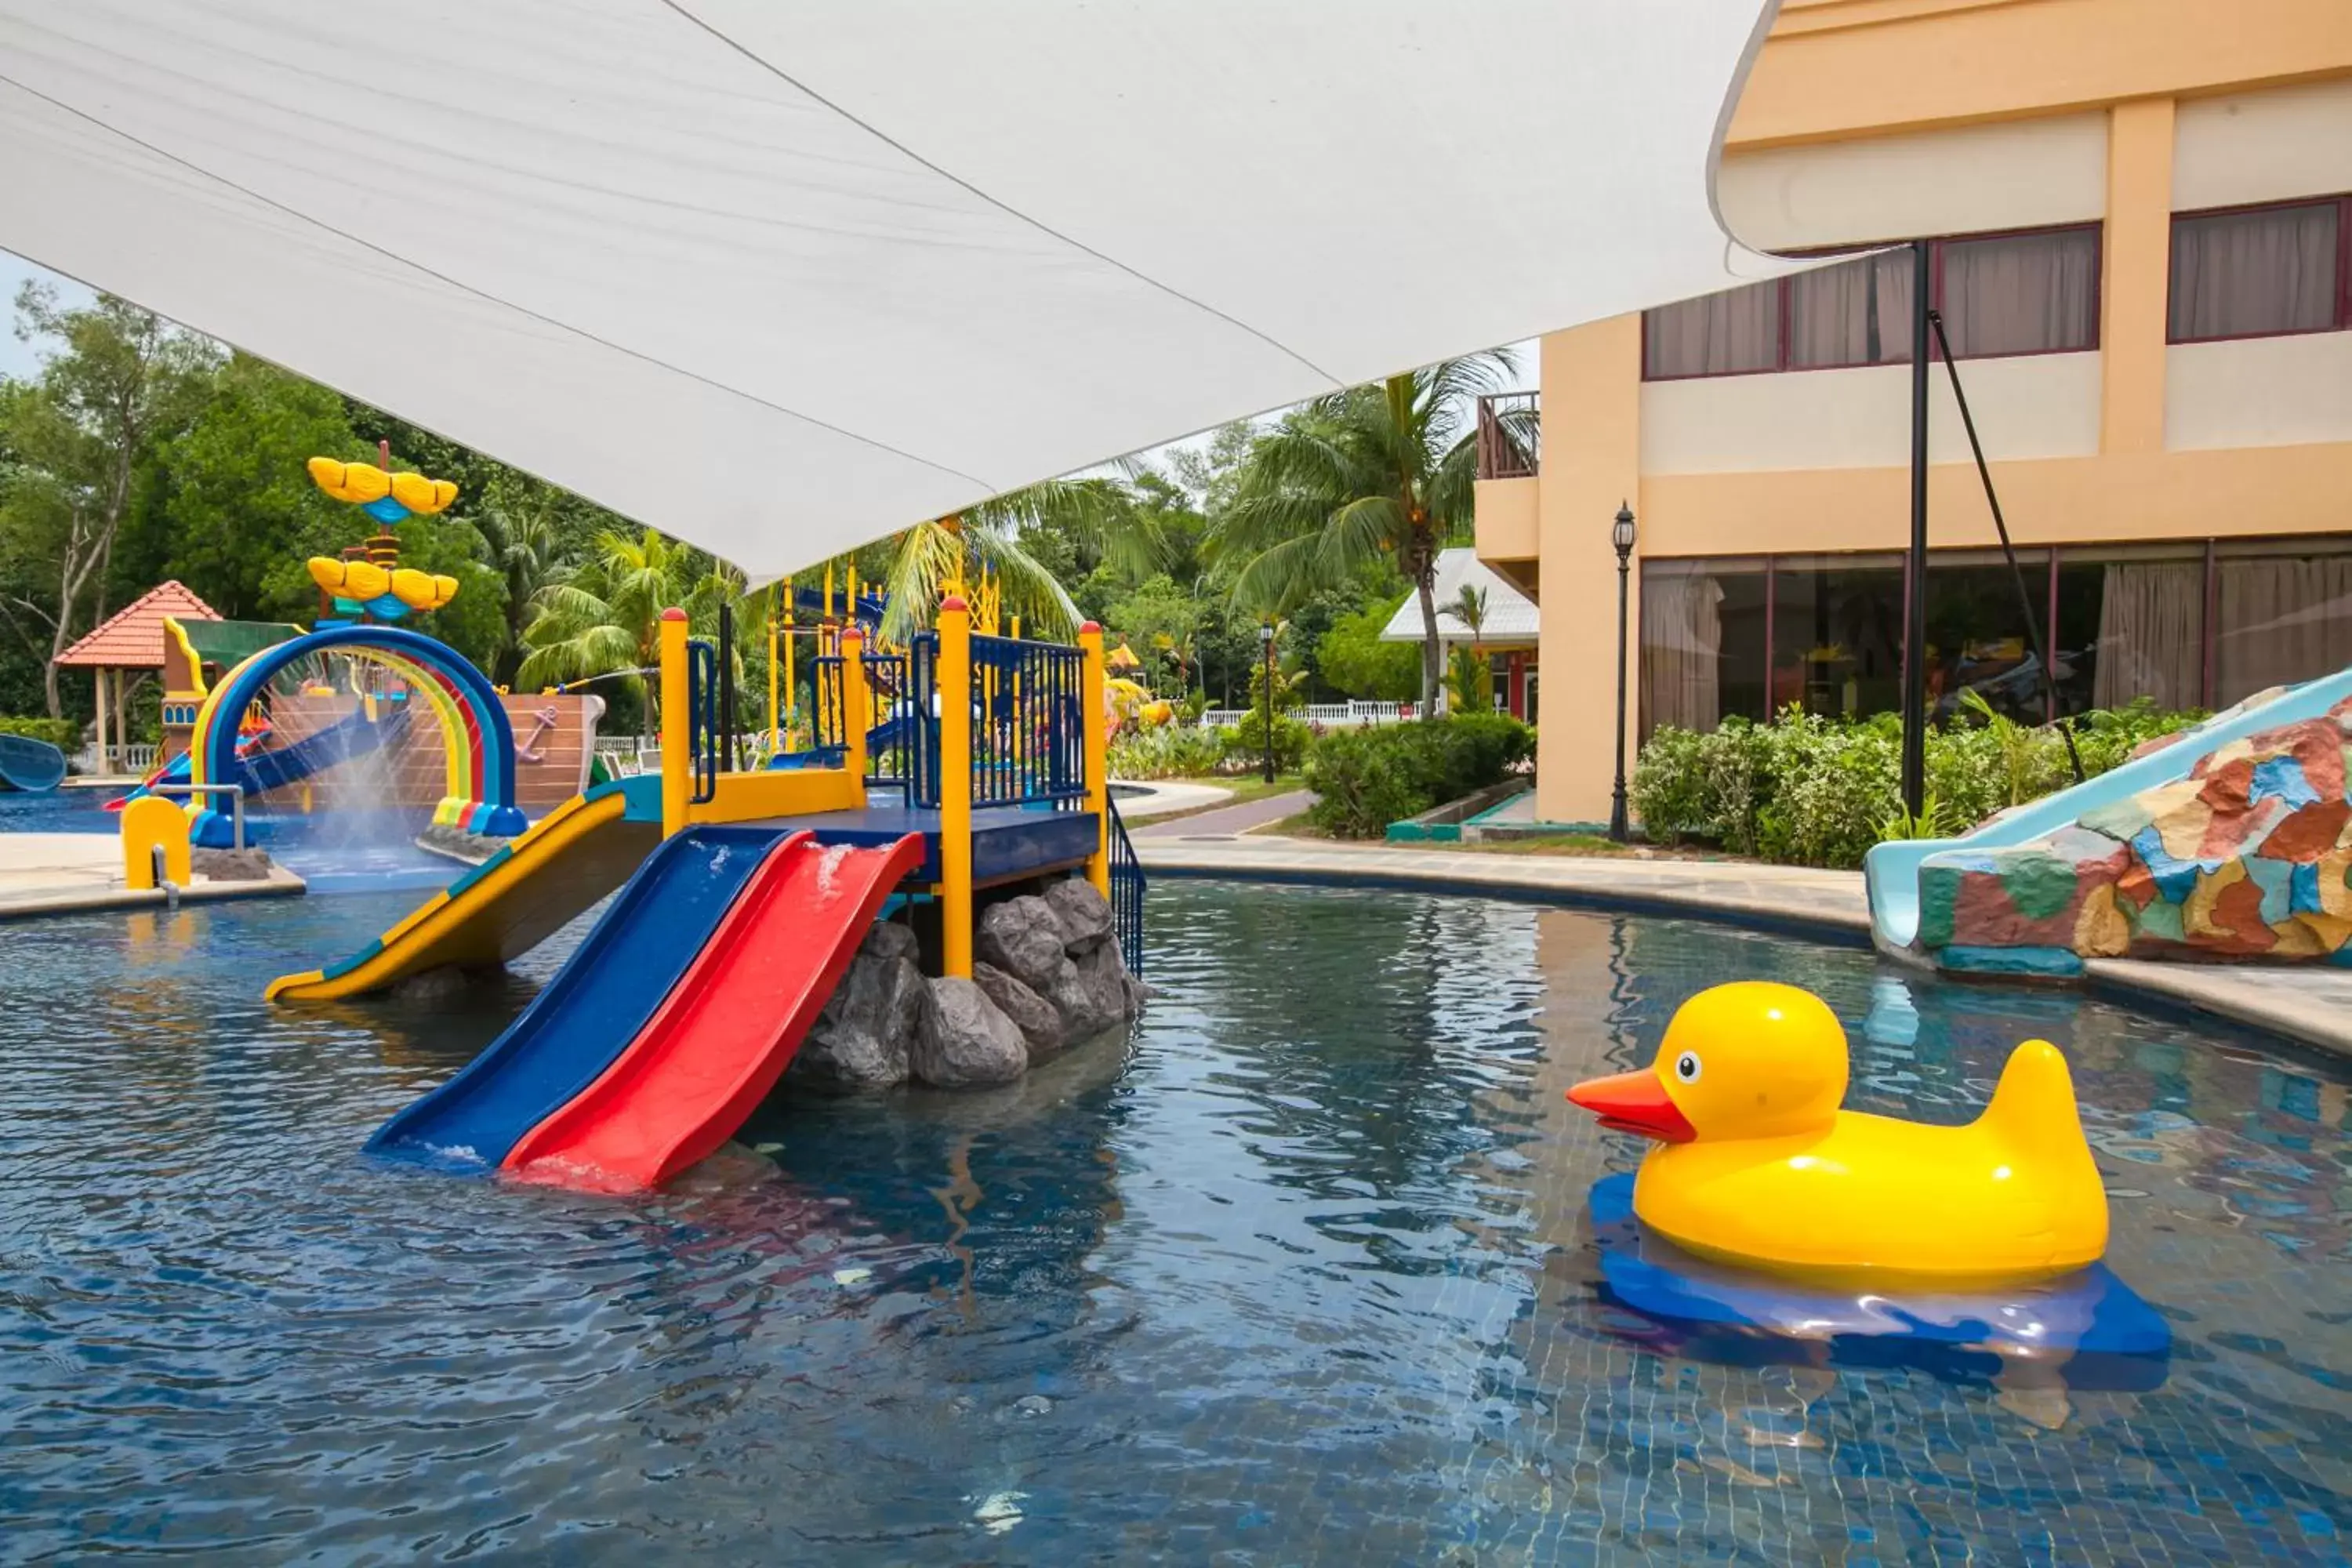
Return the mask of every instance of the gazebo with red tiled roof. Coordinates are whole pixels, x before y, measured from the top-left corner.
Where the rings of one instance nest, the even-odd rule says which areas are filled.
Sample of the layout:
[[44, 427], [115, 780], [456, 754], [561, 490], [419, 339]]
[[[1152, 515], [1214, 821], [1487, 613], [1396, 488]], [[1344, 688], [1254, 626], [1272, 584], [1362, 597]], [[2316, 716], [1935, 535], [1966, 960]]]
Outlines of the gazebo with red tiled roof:
[[58, 657], [58, 667], [92, 669], [96, 687], [96, 731], [103, 770], [110, 705], [113, 712], [118, 755], [126, 755], [129, 742], [123, 671], [161, 670], [165, 665], [165, 617], [209, 621], [222, 618], [207, 604], [175, 579], [161, 584], [107, 619]]

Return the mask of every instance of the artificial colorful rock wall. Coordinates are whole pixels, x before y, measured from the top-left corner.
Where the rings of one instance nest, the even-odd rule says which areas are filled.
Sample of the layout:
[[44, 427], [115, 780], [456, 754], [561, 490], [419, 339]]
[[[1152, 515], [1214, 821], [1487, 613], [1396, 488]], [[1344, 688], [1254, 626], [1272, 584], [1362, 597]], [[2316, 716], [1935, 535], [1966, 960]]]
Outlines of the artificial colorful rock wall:
[[1954, 848], [1928, 858], [1920, 874], [1920, 943], [1948, 968], [2064, 973], [2090, 957], [2302, 960], [2352, 963], [2352, 796], [2347, 796], [2347, 743], [2352, 743], [2352, 698], [2322, 717], [2282, 725], [2212, 749], [2174, 781], [2086, 813], [2071, 825], [2019, 846], [1985, 849]]

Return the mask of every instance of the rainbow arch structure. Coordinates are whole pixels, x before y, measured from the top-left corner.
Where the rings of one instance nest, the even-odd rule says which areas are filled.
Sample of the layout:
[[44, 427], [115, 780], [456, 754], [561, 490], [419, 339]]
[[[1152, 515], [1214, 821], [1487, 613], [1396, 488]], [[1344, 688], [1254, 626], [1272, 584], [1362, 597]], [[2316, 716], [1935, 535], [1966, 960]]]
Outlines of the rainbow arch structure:
[[[478, 669], [453, 648], [419, 632], [376, 625], [344, 625], [321, 628], [254, 653], [216, 683], [197, 713], [191, 750], [191, 783], [198, 784], [235, 780], [238, 775], [236, 753], [239, 719], [281, 669], [312, 654], [337, 650], [401, 675], [432, 712], [442, 730], [446, 773], [444, 796], [435, 809], [434, 823], [482, 835], [509, 837], [525, 831], [528, 820], [514, 803], [516, 750], [510, 724], [497, 690]], [[214, 809], [211, 797], [197, 795], [190, 802], [192, 843], [215, 848], [230, 846], [234, 834], [229, 814]]]

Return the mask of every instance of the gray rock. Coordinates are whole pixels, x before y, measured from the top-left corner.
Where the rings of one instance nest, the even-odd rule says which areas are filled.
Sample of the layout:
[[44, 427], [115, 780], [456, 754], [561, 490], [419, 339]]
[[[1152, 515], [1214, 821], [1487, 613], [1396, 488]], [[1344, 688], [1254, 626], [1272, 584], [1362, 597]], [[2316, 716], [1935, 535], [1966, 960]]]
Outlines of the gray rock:
[[271, 860], [265, 848], [250, 846], [243, 849], [226, 849], [197, 847], [191, 849], [191, 871], [193, 875], [215, 881], [266, 881], [270, 875]]
[[930, 986], [911, 961], [859, 952], [793, 1058], [787, 1074], [787, 1082], [814, 1089], [852, 1089], [887, 1088], [907, 1080], [915, 1043], [928, 1030], [932, 1006]]
[[471, 986], [472, 977], [457, 965], [442, 965], [405, 978], [393, 986], [393, 994], [402, 1001], [414, 1004], [436, 1003], [462, 994]]
[[860, 952], [886, 960], [916, 959], [919, 942], [910, 927], [894, 921], [881, 921], [874, 925], [861, 945]]
[[1128, 978], [1115, 943], [1105, 942], [1069, 964], [1070, 974], [1047, 995], [1061, 1017], [1068, 1039], [1073, 1043], [1087, 1040], [1125, 1025], [1130, 1015]]
[[1099, 947], [1112, 938], [1114, 921], [1110, 905], [1084, 877], [1071, 877], [1050, 886], [1044, 897], [1062, 923], [1066, 952], [1075, 959]]
[[1061, 921], [1052, 905], [1040, 897], [1024, 896], [990, 906], [981, 916], [975, 946], [975, 956], [1009, 973], [1041, 994], [1050, 993], [1064, 966], [1066, 936]]
[[935, 1008], [930, 1027], [919, 1034], [909, 1058], [914, 1075], [925, 1083], [946, 1089], [1009, 1083], [1019, 1079], [1027, 1068], [1027, 1054], [1020, 1030], [972, 980], [949, 976], [929, 984]]
[[987, 963], [974, 963], [972, 980], [1023, 1034], [1031, 1062], [1060, 1051], [1067, 1042], [1066, 1031], [1057, 1008], [1020, 980]]

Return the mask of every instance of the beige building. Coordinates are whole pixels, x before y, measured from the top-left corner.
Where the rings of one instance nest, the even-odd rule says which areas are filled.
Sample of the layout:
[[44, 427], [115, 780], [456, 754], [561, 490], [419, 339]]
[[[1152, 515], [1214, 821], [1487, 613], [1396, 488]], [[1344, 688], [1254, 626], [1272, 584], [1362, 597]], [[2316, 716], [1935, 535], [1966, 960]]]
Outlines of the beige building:
[[[1786, 0], [1733, 117], [1717, 186], [1725, 222], [1751, 245], [1796, 253], [1932, 238], [1931, 302], [1941, 311], [2039, 614], [2053, 627], [2058, 711], [2151, 698], [2168, 705], [2218, 706], [2266, 685], [2352, 664], [2352, 3], [2315, 0]], [[1818, 711], [1867, 713], [1897, 706], [1908, 518], [1911, 256], [1905, 250], [1549, 336], [1540, 346], [1540, 455], [1491, 441], [1477, 499], [1477, 553], [1541, 607], [1539, 813], [1551, 821], [1605, 819], [1612, 775], [1616, 587], [1610, 524], [1622, 500], [1637, 515], [1629, 746], [1662, 722], [1699, 728], [1798, 702]], [[1967, 689], [2037, 720], [2051, 710], [1940, 363], [1933, 384], [1927, 604], [1930, 707], [1949, 713]]]

